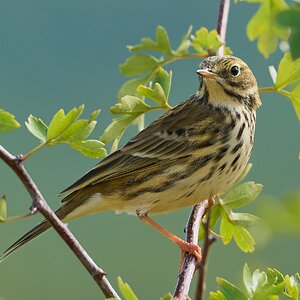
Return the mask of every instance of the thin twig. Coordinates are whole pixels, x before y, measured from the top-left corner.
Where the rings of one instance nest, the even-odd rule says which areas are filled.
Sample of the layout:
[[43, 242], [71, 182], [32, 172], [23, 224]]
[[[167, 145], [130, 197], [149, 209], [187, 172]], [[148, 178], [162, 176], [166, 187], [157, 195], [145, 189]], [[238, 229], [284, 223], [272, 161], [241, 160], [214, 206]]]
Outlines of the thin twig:
[[59, 219], [49, 206], [41, 193], [22, 164], [22, 158], [13, 155], [0, 145], [0, 158], [12, 169], [22, 182], [33, 200], [31, 210], [33, 211], [38, 210], [50, 223], [66, 243], [72, 251], [78, 258], [91, 275], [106, 297], [114, 297], [119, 300], [120, 298], [107, 279], [103, 270], [99, 267], [96, 264], [76, 239], [65, 224]]
[[[221, 41], [225, 44], [226, 38], [227, 27], [229, 11], [230, 7], [230, 0], [220, 0], [219, 12], [217, 28], [217, 31], [220, 37]], [[219, 56], [223, 56], [224, 54], [224, 45], [223, 45], [218, 49], [217, 54]]]
[[[196, 265], [196, 258], [193, 254], [185, 253], [181, 273], [179, 274], [173, 297], [178, 300], [184, 300], [187, 298], [189, 289], [193, 275], [195, 271]], [[198, 234], [201, 221], [206, 212], [206, 208], [208, 205], [208, 199], [199, 204], [195, 205], [192, 210], [186, 227], [186, 242], [191, 243], [198, 244]]]
[[199, 274], [196, 291], [196, 295], [195, 300], [200, 300], [204, 299], [204, 296], [206, 287], [206, 283], [205, 278], [206, 280], [206, 275], [207, 261], [210, 247], [216, 239], [211, 235], [210, 234], [209, 222], [210, 218], [210, 209], [207, 214], [207, 215], [206, 221], [201, 220], [204, 228], [204, 240], [202, 250], [202, 259], [198, 266], [197, 266], [199, 270]]

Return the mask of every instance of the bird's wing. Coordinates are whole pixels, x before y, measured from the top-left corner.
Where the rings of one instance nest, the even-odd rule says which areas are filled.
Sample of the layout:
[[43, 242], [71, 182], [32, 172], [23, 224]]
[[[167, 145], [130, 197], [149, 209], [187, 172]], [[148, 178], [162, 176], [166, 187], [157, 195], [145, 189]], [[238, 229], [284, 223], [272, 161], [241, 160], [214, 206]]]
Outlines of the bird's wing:
[[114, 179], [147, 169], [157, 167], [158, 164], [163, 165], [184, 157], [190, 156], [194, 150], [193, 145], [196, 143], [189, 136], [197, 123], [197, 131], [209, 127], [209, 121], [207, 111], [207, 107], [200, 105], [201, 98], [195, 94], [191, 98], [168, 111], [160, 118], [152, 123], [121, 148], [104, 159], [75, 183], [63, 191], [61, 194], [68, 194], [87, 186]]

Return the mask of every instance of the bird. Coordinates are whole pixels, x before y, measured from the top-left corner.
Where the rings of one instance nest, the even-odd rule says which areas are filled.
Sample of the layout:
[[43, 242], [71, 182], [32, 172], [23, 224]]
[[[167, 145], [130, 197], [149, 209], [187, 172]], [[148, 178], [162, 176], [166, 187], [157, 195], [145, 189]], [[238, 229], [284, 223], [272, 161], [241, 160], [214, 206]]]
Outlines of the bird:
[[[200, 79], [200, 87], [192, 96], [166, 112], [131, 139], [123, 146], [103, 159], [98, 164], [60, 194], [65, 197], [55, 214], [65, 223], [82, 216], [104, 211], [111, 211], [136, 215], [144, 222], [153, 227], [178, 245], [183, 253], [188, 251], [201, 261], [201, 249], [196, 245], [187, 243], [158, 224], [150, 216], [158, 214], [164, 214], [200, 203], [224, 192], [234, 184], [246, 166], [253, 148], [257, 108], [261, 105], [256, 78], [246, 63], [237, 57], [229, 56], [209, 56], [201, 62], [196, 72]], [[44, 220], [9, 247], [2, 255], [2, 260], [34, 238], [51, 228], [50, 222]]]

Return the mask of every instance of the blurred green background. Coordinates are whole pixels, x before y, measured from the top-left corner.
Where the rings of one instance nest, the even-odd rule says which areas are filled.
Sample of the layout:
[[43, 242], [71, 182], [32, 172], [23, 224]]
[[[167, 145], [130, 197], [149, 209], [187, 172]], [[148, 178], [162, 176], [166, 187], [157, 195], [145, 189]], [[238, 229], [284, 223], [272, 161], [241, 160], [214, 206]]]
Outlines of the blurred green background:
[[[212, 30], [216, 25], [219, 1], [215, 0], [197, 1], [183, 1], [91, 0], [87, 1], [71, 0], [60, 1], [22, 0], [1, 0], [0, 6], [0, 107], [15, 114], [24, 127], [8, 135], [1, 135], [1, 144], [14, 153], [25, 153], [38, 143], [25, 129], [24, 123], [30, 113], [40, 117], [48, 123], [51, 117], [60, 108], [68, 109], [86, 103], [86, 116], [93, 110], [99, 107], [103, 110], [93, 137], [98, 137], [111, 120], [108, 108], [117, 101], [116, 95], [125, 78], [119, 73], [118, 67], [128, 55], [126, 44], [137, 44], [141, 37], [154, 36], [156, 27], [159, 23], [167, 28], [174, 48], [190, 25], [197, 29], [202, 25]], [[70, 224], [71, 230], [95, 260], [108, 274], [109, 279], [116, 287], [116, 278], [119, 274], [129, 283], [140, 299], [157, 299], [175, 286], [179, 260], [179, 250], [166, 239], [133, 217], [110, 212], [79, 219]], [[101, 299], [98, 288], [71, 252], [54, 232], [49, 232], [25, 247], [0, 265], [0, 300], [43, 299]], [[280, 198], [286, 192], [299, 188], [300, 171], [298, 158], [299, 142], [299, 126], [290, 102], [285, 98], [272, 94], [262, 94], [263, 105], [258, 113], [257, 129], [255, 148], [251, 160], [254, 166], [248, 178], [264, 184], [264, 195], [272, 195]], [[225, 248], [219, 240], [212, 248], [208, 268], [208, 290], [216, 290], [215, 278], [220, 275], [239, 283], [244, 262], [248, 262], [251, 269], [270, 267], [279, 268], [284, 274], [299, 271], [299, 264], [294, 263], [299, 257], [300, 238], [291, 236], [270, 238], [267, 242], [259, 242], [253, 254], [244, 254], [232, 243]], [[40, 151], [26, 162], [26, 166], [49, 203], [54, 209], [59, 205], [58, 193], [97, 163], [64, 145]], [[272, 85], [267, 67], [272, 64], [277, 65], [282, 53], [273, 54], [267, 61], [258, 53], [255, 43], [250, 43], [246, 36], [246, 24], [258, 6], [241, 3], [231, 5], [227, 42], [236, 55], [247, 61], [257, 78], [260, 86]], [[199, 60], [186, 60], [172, 64], [173, 78], [170, 100], [173, 105], [190, 96], [198, 87], [198, 79], [195, 73]], [[0, 193], [7, 195], [10, 215], [21, 214], [28, 211], [31, 200], [16, 176], [0, 161]], [[40, 220], [39, 215], [29, 219], [0, 226], [0, 252]], [[183, 229], [190, 209], [155, 218], [160, 223], [179, 235], [183, 235]], [[125, 140], [137, 132], [134, 127], [126, 133]], [[158, 115], [146, 115], [147, 123]]]

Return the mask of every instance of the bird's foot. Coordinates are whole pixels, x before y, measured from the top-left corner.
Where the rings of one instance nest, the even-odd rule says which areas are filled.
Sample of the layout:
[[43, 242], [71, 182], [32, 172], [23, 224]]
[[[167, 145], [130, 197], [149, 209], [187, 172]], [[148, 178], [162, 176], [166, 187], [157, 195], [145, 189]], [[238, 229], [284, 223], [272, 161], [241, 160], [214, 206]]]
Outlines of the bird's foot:
[[179, 271], [180, 272], [182, 271], [182, 267], [184, 259], [184, 255], [187, 253], [194, 255], [196, 259], [196, 265], [197, 265], [201, 262], [202, 258], [202, 253], [201, 249], [198, 245], [191, 243], [189, 243], [185, 241], [180, 239], [181, 240], [177, 240], [176, 243], [179, 247], [181, 250], [181, 255]]

